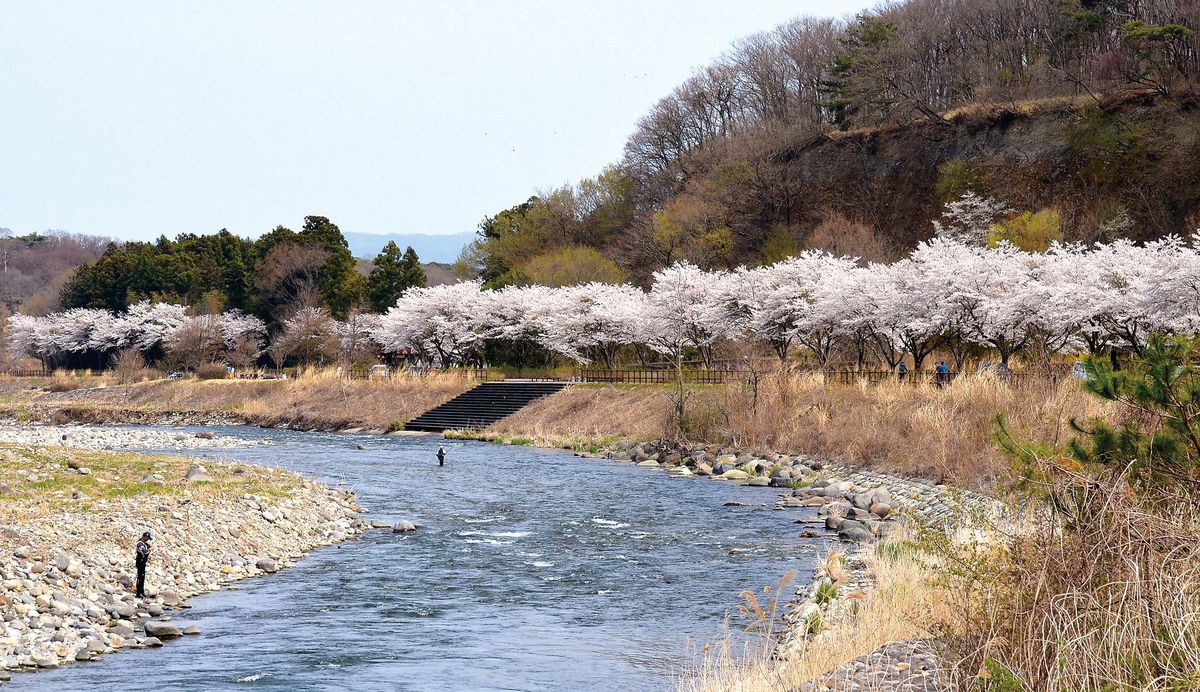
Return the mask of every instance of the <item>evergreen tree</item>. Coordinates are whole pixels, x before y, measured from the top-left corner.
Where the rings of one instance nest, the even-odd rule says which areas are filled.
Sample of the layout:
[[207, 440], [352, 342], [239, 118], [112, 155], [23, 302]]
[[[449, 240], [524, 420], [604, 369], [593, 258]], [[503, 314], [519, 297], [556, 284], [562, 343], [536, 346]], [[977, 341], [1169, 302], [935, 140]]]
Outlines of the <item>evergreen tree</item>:
[[317, 216], [307, 216], [297, 239], [301, 244], [317, 244], [329, 250], [330, 254], [318, 273], [318, 287], [323, 299], [336, 319], [344, 319], [351, 307], [362, 300], [365, 289], [365, 282], [355, 269], [355, 261], [339, 228], [325, 217]]
[[397, 244], [393, 241], [388, 243], [374, 260], [374, 268], [368, 277], [368, 293], [372, 309], [376, 312], [383, 313], [393, 306], [404, 291], [415, 286], [426, 286], [426, 280], [417, 255], [411, 246], [402, 255]]
[[402, 264], [404, 274], [402, 279], [403, 289], [414, 287], [426, 287], [426, 277], [417, 254], [413, 248], [409, 245], [404, 254]]

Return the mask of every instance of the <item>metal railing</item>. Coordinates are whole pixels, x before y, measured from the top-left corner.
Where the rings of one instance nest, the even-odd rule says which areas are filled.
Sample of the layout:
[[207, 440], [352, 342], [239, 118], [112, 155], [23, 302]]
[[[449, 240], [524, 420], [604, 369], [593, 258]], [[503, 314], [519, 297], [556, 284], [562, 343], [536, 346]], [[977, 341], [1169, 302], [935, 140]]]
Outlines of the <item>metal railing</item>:
[[[940, 374], [932, 370], [910, 371], [903, 374], [888, 370], [800, 370], [807, 373], [822, 374], [827, 382], [849, 385], [858, 383], [877, 384], [887, 382], [916, 385], [921, 384], [946, 385], [961, 377], [972, 377], [970, 373], [949, 372]], [[572, 376], [572, 381], [587, 383], [656, 384], [671, 384], [679, 381], [676, 370], [618, 369], [580, 369]], [[771, 376], [772, 371], [686, 369], [681, 372], [685, 384], [723, 384], [729, 382], [746, 382]], [[993, 373], [989, 375], [1005, 382], [1020, 383], [1028, 377], [1023, 373]]]
[[70, 376], [96, 376], [101, 374], [106, 371], [83, 369], [0, 369], [0, 375], [14, 377], [50, 377], [58, 373]]

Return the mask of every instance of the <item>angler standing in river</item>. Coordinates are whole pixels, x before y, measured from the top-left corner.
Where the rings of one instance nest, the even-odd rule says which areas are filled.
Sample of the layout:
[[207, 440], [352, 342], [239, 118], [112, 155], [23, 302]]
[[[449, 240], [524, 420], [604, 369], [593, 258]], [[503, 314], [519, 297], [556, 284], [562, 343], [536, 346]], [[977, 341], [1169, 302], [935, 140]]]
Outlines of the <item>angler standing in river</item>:
[[439, 466], [444, 466], [445, 456], [446, 458], [446, 452], [443, 446], [439, 446], [437, 453], [438, 463], [439, 461]]

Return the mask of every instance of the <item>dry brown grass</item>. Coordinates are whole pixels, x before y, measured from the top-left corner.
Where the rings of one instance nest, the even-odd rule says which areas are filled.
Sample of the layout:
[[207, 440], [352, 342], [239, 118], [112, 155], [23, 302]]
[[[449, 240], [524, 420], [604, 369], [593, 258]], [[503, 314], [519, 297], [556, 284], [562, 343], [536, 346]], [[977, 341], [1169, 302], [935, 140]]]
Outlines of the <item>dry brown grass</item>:
[[1001, 551], [964, 550], [962, 546], [941, 551], [951, 568], [945, 571], [952, 610], [958, 614], [955, 635], [946, 638], [962, 685], [979, 675], [1019, 681], [1025, 690], [1200, 690], [1200, 522], [1196, 500], [1178, 493], [1138, 498], [1123, 480], [1073, 475], [1053, 481], [1058, 512], [1046, 512], [1028, 531], [1012, 536]]
[[[855, 385], [827, 384], [819, 374], [776, 372], [761, 381], [757, 394], [743, 384], [692, 387], [682, 430], [692, 442], [755, 447], [810, 454], [884, 469], [893, 472], [959, 482], [973, 488], [990, 488], [1011, 466], [993, 440], [993, 418], [1004, 412], [1015, 431], [1027, 439], [1057, 441], [1069, 432], [1068, 421], [1073, 416], [1085, 419], [1111, 413], [1109, 405], [1083, 391], [1076, 381], [1029, 381], [1017, 387], [986, 376], [962, 378], [946, 388], [893, 382]], [[493, 427], [496, 432], [533, 435], [541, 440], [577, 436], [596, 438], [608, 435], [645, 439], [670, 435], [674, 428], [666, 386], [593, 385], [570, 388], [532, 405]]]
[[868, 594], [855, 594], [850, 607], [841, 609], [838, 617], [822, 623], [823, 633], [803, 642], [793, 655], [781, 660], [772, 655], [775, 643], [770, 637], [756, 636], [748, 643], [737, 637], [727, 637], [725, 641], [705, 648], [699, 664], [677, 681], [677, 689], [700, 692], [730, 691], [751, 692], [793, 689], [887, 643], [929, 637], [945, 628], [953, 619], [948, 600], [928, 567], [908, 552], [895, 552], [886, 557], [868, 556], [868, 569], [877, 582], [877, 588]]
[[668, 425], [671, 407], [662, 387], [651, 385], [581, 385], [568, 388], [550, 397], [537, 401], [488, 429], [498, 433], [523, 435], [542, 440], [569, 438], [595, 439], [613, 435], [634, 439], [653, 439], [662, 436]]
[[452, 398], [475, 383], [458, 376], [435, 373], [419, 376], [401, 373], [390, 379], [352, 380], [331, 369], [313, 369], [289, 380], [160, 380], [113, 387], [98, 378], [81, 378], [81, 389], [41, 395], [31, 391], [27, 383], [15, 382], [0, 388], [9, 410], [22, 410], [32, 404], [49, 409], [68, 409], [102, 413], [108, 411], [224, 413], [237, 414], [254, 424], [330, 429], [357, 427], [387, 429]]

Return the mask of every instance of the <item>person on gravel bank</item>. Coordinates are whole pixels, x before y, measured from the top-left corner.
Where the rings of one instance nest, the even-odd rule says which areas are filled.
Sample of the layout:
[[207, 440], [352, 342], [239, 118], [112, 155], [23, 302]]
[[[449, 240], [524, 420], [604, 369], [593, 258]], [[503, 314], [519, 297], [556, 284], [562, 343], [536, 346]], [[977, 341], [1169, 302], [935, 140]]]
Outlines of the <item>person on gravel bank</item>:
[[144, 598], [145, 574], [147, 564], [151, 550], [150, 541], [153, 540], [149, 531], [143, 533], [141, 538], [137, 543], [135, 561], [137, 573], [136, 590], [136, 596], [140, 598]]

